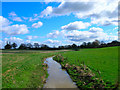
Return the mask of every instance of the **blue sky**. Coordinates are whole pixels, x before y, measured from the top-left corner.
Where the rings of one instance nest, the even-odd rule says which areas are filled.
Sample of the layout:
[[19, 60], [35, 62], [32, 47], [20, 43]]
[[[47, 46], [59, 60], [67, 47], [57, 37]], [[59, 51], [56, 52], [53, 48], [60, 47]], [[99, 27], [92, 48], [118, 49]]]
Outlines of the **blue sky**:
[[33, 44], [37, 42], [37, 43], [42, 44], [46, 44], [50, 46], [55, 46], [71, 44], [75, 43], [75, 44], [79, 45], [83, 43], [84, 42], [91, 42], [97, 39], [97, 40], [107, 42], [118, 39], [118, 16], [117, 3], [119, 3], [115, 0], [111, 3], [111, 1], [109, 0], [104, 1], [106, 2], [90, 2], [89, 0], [85, 2], [67, 2], [63, 1], [59, 2], [45, 2], [47, 1], [41, 2], [2, 2], [2, 16], [0, 16], [0, 23], [2, 23], [1, 28], [2, 37], [0, 40], [1, 43], [3, 44], [0, 46], [5, 45], [6, 41], [10, 41], [11, 43], [15, 42], [19, 45], [22, 43], [31, 43]]

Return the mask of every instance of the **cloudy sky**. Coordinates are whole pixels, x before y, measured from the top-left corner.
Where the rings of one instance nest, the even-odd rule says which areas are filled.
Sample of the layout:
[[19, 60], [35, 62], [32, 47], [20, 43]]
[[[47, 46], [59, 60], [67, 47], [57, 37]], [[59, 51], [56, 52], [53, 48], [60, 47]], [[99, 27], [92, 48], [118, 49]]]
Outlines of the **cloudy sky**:
[[72, 44], [74, 43], [78, 45], [82, 44], [84, 42], [90, 42], [96, 40], [96, 39], [100, 41], [109, 42], [113, 40], [117, 40], [118, 38], [118, 1], [116, 0], [106, 0], [97, 2], [97, 0], [75, 0], [73, 3], [72, 1], [66, 2], [63, 0], [56, 1], [52, 2], [54, 0], [46, 0], [43, 2], [2, 2], [2, 16], [0, 16], [0, 27], [1, 27], [0, 32], [2, 35], [0, 38], [0, 47], [4, 46], [6, 42], [6, 41], [10, 41], [11, 43], [15, 42], [19, 45], [21, 43], [33, 43], [46, 44], [50, 46], [55, 46]]

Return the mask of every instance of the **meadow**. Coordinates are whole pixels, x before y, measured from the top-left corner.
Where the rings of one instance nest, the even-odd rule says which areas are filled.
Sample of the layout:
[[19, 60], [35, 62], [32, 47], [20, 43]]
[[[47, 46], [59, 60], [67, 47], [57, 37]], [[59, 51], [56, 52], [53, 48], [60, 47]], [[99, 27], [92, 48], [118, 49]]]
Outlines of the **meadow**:
[[[86, 49], [80, 49], [80, 51], [70, 51], [66, 53], [61, 54], [63, 58], [64, 57], [65, 58], [64, 61], [60, 61], [62, 65], [63, 63], [64, 65], [62, 66], [66, 65], [66, 63], [69, 65], [77, 66], [81, 66], [81, 64], [84, 64], [91, 69], [93, 73], [95, 73], [97, 77], [101, 78], [106, 82], [110, 82], [110, 84], [115, 85], [118, 80], [118, 48], [120, 47], [107, 47], [105, 48]], [[73, 70], [69, 71], [71, 72], [73, 73], [73, 74], [71, 78], [74, 76], [75, 76], [75, 72], [73, 72]], [[56, 60], [59, 62], [59, 59], [57, 58], [53, 58]], [[68, 67], [68, 72], [69, 70], [69, 69]], [[99, 70], [99, 74], [98, 72]], [[77, 78], [76, 80], [78, 80]]]
[[22, 50], [3, 50], [2, 55], [2, 88], [39, 88], [43, 87], [44, 84], [46, 79], [48, 76], [47, 70], [47, 66], [43, 64], [46, 57], [49, 57], [61, 52], [49, 51], [38, 51], [30, 50], [32, 51]]
[[[73, 65], [72, 69], [75, 66], [81, 66], [81, 64], [85, 64], [86, 66], [90, 68], [90, 70], [97, 75], [97, 77], [101, 78], [106, 82], [110, 82], [113, 86], [118, 80], [118, 48], [120, 47], [107, 47], [105, 48], [84, 49], [80, 49], [79, 51], [70, 51], [64, 52], [67, 50], [59, 51], [45, 51], [27, 50], [3, 50], [2, 53], [2, 87], [5, 88], [42, 88], [48, 76], [47, 70], [47, 66], [43, 64], [45, 59], [46, 58], [54, 55], [55, 56], [62, 55], [60, 56], [64, 57], [64, 65], [68, 64]], [[71, 70], [67, 70], [71, 72], [71, 73], [68, 72], [70, 75], [73, 81], [77, 82], [75, 81], [77, 80], [78, 85], [81, 84], [81, 83], [78, 77], [75, 77], [80, 74], [78, 72], [76, 75], [76, 71], [73, 69]], [[58, 61], [55, 57], [53, 58]], [[97, 71], [99, 71], [99, 75], [98, 73]], [[62, 62], [61, 60], [60, 64]], [[84, 71], [86, 72], [85, 69]], [[62, 61], [62, 58], [61, 59]]]

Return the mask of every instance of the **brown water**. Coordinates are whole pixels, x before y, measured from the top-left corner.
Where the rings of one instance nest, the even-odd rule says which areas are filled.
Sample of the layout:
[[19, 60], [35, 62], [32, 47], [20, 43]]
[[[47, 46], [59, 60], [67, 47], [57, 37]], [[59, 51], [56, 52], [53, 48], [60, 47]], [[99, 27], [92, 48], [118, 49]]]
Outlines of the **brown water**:
[[52, 59], [52, 57], [48, 58], [47, 58], [45, 62], [48, 66], [48, 73], [49, 75], [45, 85], [44, 84], [44, 88], [76, 88], [77, 90], [77, 87], [73, 81], [71, 79], [67, 72], [61, 68], [61, 65]]

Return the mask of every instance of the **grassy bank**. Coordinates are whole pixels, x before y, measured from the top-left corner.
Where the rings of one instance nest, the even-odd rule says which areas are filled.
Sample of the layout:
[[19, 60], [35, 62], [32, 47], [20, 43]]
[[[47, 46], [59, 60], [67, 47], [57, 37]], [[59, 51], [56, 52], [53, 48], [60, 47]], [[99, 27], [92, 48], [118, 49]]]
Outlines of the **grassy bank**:
[[[62, 66], [66, 66], [66, 64], [69, 66], [75, 67], [73, 66], [80, 66], [80, 68], [82, 63], [82, 65], [86, 65], [86, 67], [90, 69], [95, 75], [95, 77], [102, 78], [100, 79], [104, 81], [103, 83], [108, 85], [103, 85], [103, 87], [113, 87], [113, 85], [115, 85], [118, 80], [118, 47], [108, 47], [106, 48], [89, 49], [82, 49], [79, 51], [72, 51], [62, 54], [63, 58], [64, 59], [62, 60], [59, 59], [63, 59], [59, 57], [57, 57], [53, 58], [62, 64]], [[73, 70], [75, 69], [71, 68], [67, 68], [69, 73], [72, 77], [79, 76], [79, 73]], [[76, 80], [74, 77], [74, 82], [75, 80], [78, 84], [80, 82], [79, 79], [80, 81], [79, 77], [76, 77]], [[89, 84], [88, 87], [90, 86]], [[80, 83], [79, 85], [81, 85]], [[99, 83], [99, 80], [98, 81]]]
[[42, 51], [35, 51], [31, 52], [27, 51], [11, 50], [12, 51], [8, 50], [9, 51], [5, 50], [4, 52], [3, 50], [2, 59], [2, 87], [5, 88], [39, 88], [43, 87], [43, 85], [48, 75], [47, 72], [47, 66], [43, 64], [44, 62], [44, 58], [45, 58], [56, 54], [60, 52], [57, 52], [45, 53]]

